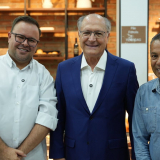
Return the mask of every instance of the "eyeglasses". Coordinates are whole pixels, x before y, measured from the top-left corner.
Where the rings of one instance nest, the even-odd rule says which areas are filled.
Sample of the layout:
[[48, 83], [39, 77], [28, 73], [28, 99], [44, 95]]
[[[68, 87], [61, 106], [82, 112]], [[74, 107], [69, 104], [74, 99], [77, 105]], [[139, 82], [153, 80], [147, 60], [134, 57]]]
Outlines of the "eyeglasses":
[[11, 32], [11, 34], [14, 34], [15, 36], [15, 41], [19, 43], [22, 43], [27, 39], [27, 42], [30, 47], [36, 47], [36, 45], [37, 45], [39, 41], [33, 38], [26, 38], [24, 35], [19, 34]]
[[89, 31], [79, 31], [82, 35], [83, 37], [88, 38], [92, 35], [92, 32], [94, 34], [95, 38], [103, 38], [106, 32], [102, 31], [93, 31], [95, 32]]

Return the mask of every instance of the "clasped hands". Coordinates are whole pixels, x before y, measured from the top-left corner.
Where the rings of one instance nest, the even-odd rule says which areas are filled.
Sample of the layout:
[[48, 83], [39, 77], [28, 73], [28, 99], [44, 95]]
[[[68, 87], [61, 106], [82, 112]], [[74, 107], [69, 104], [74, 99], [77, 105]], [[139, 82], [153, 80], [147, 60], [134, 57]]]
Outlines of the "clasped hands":
[[0, 156], [0, 160], [22, 160], [23, 157], [26, 157], [26, 155], [23, 151], [16, 149], [8, 147], [7, 147]]

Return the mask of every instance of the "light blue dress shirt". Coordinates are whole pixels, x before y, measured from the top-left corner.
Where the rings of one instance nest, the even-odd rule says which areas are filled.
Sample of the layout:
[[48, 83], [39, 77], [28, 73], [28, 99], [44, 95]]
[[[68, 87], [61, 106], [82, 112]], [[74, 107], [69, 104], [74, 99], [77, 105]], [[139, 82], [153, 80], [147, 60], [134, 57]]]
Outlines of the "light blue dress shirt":
[[160, 160], [160, 86], [159, 79], [157, 78], [142, 85], [139, 89], [136, 96], [133, 116], [132, 127], [133, 133], [136, 158], [136, 160]]
[[[11, 58], [8, 53], [5, 55], [0, 57], [0, 137], [9, 147], [16, 148], [22, 143], [29, 134], [32, 129], [36, 123], [42, 125], [51, 129], [51, 130], [55, 130], [57, 123], [57, 115], [56, 102], [57, 104], [56, 92], [54, 88], [54, 83], [53, 79], [50, 74], [45, 68], [45, 67], [32, 58], [31, 63], [21, 70], [19, 69]], [[37, 147], [30, 152], [24, 160], [46, 160], [46, 144], [44, 139]]]

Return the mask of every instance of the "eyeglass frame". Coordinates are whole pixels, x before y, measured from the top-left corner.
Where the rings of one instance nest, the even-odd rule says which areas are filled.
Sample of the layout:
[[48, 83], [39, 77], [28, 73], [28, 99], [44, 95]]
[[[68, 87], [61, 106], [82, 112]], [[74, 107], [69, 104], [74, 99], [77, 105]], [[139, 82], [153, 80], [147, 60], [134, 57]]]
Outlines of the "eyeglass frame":
[[[15, 35], [15, 41], [19, 43], [21, 43], [25, 42], [26, 38], [27, 40], [27, 44], [31, 47], [36, 47], [39, 41], [34, 38], [28, 38], [25, 36], [24, 35], [11, 32], [10, 33]], [[28, 40], [31, 40], [29, 39], [33, 39], [38, 42], [37, 43], [35, 46], [33, 46], [29, 45]], [[25, 38], [23, 42], [16, 41], [16, 36], [18, 35], [23, 36]]]
[[[100, 32], [104, 34], [106, 33], [110, 33], [108, 31], [106, 32], [102, 31], [80, 31], [79, 29], [80, 34], [82, 34], [85, 32], [90, 32], [90, 35], [85, 37], [88, 38], [92, 35], [93, 32], [95, 38], [100, 39], [98, 38], [103, 38], [101, 37], [96, 37], [95, 34], [97, 32], [97, 33]], [[82, 36], [83, 36], [84, 35], [82, 35]], [[104, 38], [104, 35], [103, 36]]]

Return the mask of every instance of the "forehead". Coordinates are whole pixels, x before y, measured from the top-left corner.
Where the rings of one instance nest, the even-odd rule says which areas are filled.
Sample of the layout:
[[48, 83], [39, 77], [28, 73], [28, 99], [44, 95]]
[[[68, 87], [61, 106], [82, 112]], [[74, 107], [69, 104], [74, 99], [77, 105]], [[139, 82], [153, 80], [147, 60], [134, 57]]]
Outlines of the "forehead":
[[151, 47], [151, 52], [154, 52], [152, 51], [156, 52], [154, 51], [159, 52], [160, 52], [160, 40], [156, 40], [152, 42]]
[[37, 26], [33, 24], [22, 21], [19, 22], [14, 26], [13, 31], [14, 32], [18, 34], [21, 34], [26, 36], [27, 37], [31, 37], [38, 38], [39, 36], [39, 31]]
[[100, 16], [95, 15], [92, 15], [85, 17], [83, 21], [82, 20], [81, 30], [100, 30], [105, 31], [106, 29], [106, 27], [104, 19]]

